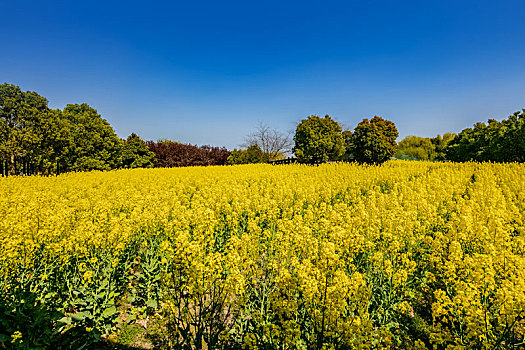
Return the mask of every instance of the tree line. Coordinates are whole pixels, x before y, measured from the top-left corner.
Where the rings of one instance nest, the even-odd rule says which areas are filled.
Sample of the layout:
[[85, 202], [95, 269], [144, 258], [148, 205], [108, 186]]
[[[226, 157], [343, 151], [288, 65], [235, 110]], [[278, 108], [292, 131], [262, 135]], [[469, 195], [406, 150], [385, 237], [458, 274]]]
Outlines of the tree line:
[[378, 116], [368, 119], [364, 119], [352, 130], [343, 130], [340, 124], [327, 115], [323, 118], [313, 114], [300, 122], [297, 126], [294, 141], [295, 145], [293, 150], [298, 162], [314, 164], [330, 161], [356, 161], [361, 163], [378, 164], [390, 159], [394, 155], [397, 145], [396, 140], [399, 134], [395, 124]]
[[270, 162], [283, 159], [289, 151], [296, 155], [293, 160], [300, 163], [315, 164], [333, 161], [356, 161], [361, 163], [378, 164], [390, 159], [394, 154], [397, 146], [396, 139], [399, 134], [394, 123], [377, 116], [370, 119], [363, 119], [354, 130], [343, 130], [342, 126], [328, 115], [322, 117], [312, 115], [298, 123], [292, 140], [289, 134], [284, 134], [263, 125], [258, 127], [254, 133], [250, 134], [245, 145], [245, 149], [233, 150], [228, 159], [228, 164], [237, 164]]
[[391, 158], [411, 160], [444, 161], [466, 162], [464, 161], [525, 162], [525, 110], [516, 112], [500, 122], [490, 118], [487, 124], [480, 122], [476, 123], [473, 127], [462, 130], [459, 134], [449, 133], [431, 138], [415, 136], [407, 136], [397, 144], [398, 132], [394, 123], [377, 116], [369, 120], [365, 119], [357, 125], [353, 132], [349, 130], [343, 130], [341, 126], [327, 115], [323, 118], [314, 115], [303, 120], [298, 124], [294, 138], [295, 144], [293, 151], [298, 161], [305, 163], [320, 163], [328, 161], [356, 161], [360, 163], [379, 164]]
[[516, 112], [500, 122], [490, 118], [487, 123], [478, 122], [471, 128], [466, 128], [458, 134], [449, 133], [433, 138], [426, 138], [415, 136], [408, 136], [400, 142], [396, 156], [396, 158], [422, 160], [448, 160], [458, 162], [472, 161], [513, 162], [525, 162], [525, 110]]
[[313, 114], [299, 122], [294, 134], [282, 132], [260, 123], [253, 133], [249, 134], [241, 148], [230, 151], [223, 147], [189, 145], [169, 140], [143, 141], [135, 132], [125, 139], [120, 139], [111, 126], [95, 109], [86, 104], [69, 104], [62, 110], [49, 108], [47, 99], [34, 92], [29, 91], [23, 92], [18, 86], [6, 83], [0, 85], [0, 175], [27, 174], [58, 174], [63, 172], [145, 167], [169, 167], [236, 164], [270, 162], [285, 158], [292, 152], [297, 162], [312, 164], [334, 161], [354, 161], [362, 163], [379, 164], [391, 158], [439, 161], [470, 161], [525, 162], [525, 110], [515, 113], [501, 122], [490, 118], [487, 124], [481, 122], [456, 134], [448, 133], [431, 138], [408, 136], [397, 144], [398, 131], [394, 123], [377, 116], [370, 119], [364, 119], [352, 130], [345, 129], [328, 115], [321, 117]]
[[34, 92], [21, 90], [18, 86], [5, 83], [0, 86], [0, 175], [30, 174], [57, 174], [74, 171], [103, 170], [143, 167], [168, 167], [198, 165], [225, 165], [230, 152], [224, 148], [183, 144], [167, 140], [145, 142], [137, 134], [133, 133], [125, 139], [120, 139], [111, 126], [95, 109], [86, 104], [69, 104], [62, 110], [49, 108], [47, 99]]

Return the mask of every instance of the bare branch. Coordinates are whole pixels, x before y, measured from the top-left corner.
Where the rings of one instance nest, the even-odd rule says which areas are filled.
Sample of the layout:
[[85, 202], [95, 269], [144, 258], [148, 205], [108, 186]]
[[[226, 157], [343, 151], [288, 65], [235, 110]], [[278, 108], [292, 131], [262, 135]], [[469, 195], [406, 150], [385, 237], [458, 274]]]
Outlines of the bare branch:
[[274, 160], [281, 154], [286, 153], [291, 151], [292, 146], [291, 133], [286, 134], [276, 129], [271, 128], [267, 125], [259, 122], [254, 132], [250, 134], [246, 137], [245, 142], [242, 146], [246, 148], [250, 146], [257, 145], [269, 159], [267, 160]]

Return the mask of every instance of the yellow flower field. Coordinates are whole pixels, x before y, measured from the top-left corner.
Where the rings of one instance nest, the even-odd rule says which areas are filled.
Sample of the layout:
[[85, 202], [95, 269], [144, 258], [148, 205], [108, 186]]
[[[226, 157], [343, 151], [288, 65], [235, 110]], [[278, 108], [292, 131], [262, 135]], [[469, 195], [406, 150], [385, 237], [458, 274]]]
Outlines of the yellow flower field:
[[438, 163], [391, 161], [379, 167], [343, 163], [315, 166], [293, 165], [251, 165], [162, 169], [143, 169], [67, 174], [54, 177], [0, 177], [0, 313], [0, 344], [21, 347], [31, 343], [49, 347], [63, 340], [78, 346], [98, 341], [123, 341], [127, 329], [140, 323], [160, 348], [359, 349], [471, 349], [513, 349], [525, 346], [525, 164]]

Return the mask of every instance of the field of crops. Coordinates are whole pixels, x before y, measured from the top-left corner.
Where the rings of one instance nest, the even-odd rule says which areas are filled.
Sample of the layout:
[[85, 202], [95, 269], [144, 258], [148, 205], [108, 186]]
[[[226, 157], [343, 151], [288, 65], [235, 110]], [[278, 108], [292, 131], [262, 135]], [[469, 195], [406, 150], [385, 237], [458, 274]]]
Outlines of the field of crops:
[[524, 347], [525, 323], [525, 164], [437, 163], [391, 161], [381, 166], [361, 166], [353, 164], [297, 165], [256, 165], [162, 169], [144, 169], [68, 174], [55, 177], [0, 177], [0, 346], [24, 348], [91, 348], [95, 342], [117, 343], [122, 346], [194, 349], [206, 348], [295, 349], [468, 349], [512, 349]]

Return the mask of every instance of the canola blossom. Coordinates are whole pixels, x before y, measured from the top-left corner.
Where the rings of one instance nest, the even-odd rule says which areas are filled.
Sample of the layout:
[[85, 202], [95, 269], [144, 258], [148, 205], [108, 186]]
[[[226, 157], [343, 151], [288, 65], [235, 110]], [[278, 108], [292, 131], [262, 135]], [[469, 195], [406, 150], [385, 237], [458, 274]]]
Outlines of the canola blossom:
[[318, 165], [250, 165], [161, 169], [142, 169], [66, 174], [54, 177], [0, 177], [0, 306], [6, 311], [0, 337], [0, 344], [39, 343], [38, 336], [25, 326], [20, 315], [53, 314], [49, 334], [117, 341], [125, 325], [141, 323], [148, 332], [157, 334], [161, 347], [185, 348], [314, 349], [471, 349], [515, 349], [525, 344], [525, 164], [445, 163], [390, 161], [379, 167], [340, 163]]

